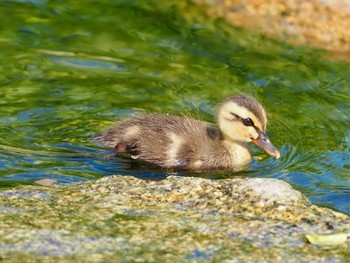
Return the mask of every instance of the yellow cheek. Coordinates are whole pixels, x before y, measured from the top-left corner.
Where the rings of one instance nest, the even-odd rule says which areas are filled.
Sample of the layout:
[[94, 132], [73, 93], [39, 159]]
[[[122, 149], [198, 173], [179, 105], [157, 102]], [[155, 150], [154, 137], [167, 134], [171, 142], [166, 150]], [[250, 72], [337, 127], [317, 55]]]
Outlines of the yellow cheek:
[[259, 135], [255, 129], [251, 127], [250, 129], [249, 127], [249, 137], [250, 139], [254, 139], [258, 138]]
[[246, 126], [234, 124], [231, 128], [231, 133], [232, 138], [241, 141], [251, 141], [250, 137], [249, 132], [246, 128]]

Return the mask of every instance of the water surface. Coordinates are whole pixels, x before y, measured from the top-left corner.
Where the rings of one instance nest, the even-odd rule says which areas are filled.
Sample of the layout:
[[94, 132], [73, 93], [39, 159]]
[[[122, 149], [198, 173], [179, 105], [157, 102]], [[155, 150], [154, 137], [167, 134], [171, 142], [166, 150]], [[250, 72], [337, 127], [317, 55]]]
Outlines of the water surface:
[[268, 114], [268, 133], [271, 140], [281, 151], [281, 158], [277, 161], [253, 147], [255, 154], [263, 159], [253, 162], [248, 171], [237, 174], [231, 172], [177, 173], [186, 176], [193, 175], [214, 178], [227, 178], [231, 176], [270, 177], [287, 181], [300, 190], [315, 203], [333, 208], [350, 214], [350, 129], [349, 124], [350, 102], [350, 65], [344, 62], [329, 61], [323, 53], [305, 48], [294, 48], [286, 44], [228, 26], [220, 19], [212, 21], [205, 16], [202, 8], [196, 7], [186, 2], [138, 1], [47, 1], [4, 1], [0, 3], [0, 54], [2, 62], [0, 69], [0, 187], [10, 187], [20, 184], [28, 184], [43, 178], [53, 178], [64, 184], [94, 179], [114, 174], [131, 175], [143, 178], [164, 178], [172, 172], [137, 165], [124, 158], [108, 157], [108, 152], [92, 144], [88, 139], [112, 125], [114, 121], [135, 112], [153, 111], [187, 115], [213, 122], [215, 105], [227, 96], [240, 92], [245, 92], [257, 98], [265, 107]]

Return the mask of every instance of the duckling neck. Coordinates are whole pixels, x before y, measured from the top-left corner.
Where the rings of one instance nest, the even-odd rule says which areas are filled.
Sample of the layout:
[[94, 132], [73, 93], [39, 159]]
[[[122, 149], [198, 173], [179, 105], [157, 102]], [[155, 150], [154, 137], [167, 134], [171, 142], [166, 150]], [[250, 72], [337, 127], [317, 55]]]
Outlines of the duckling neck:
[[232, 161], [233, 162], [238, 166], [245, 166], [249, 164], [251, 162], [252, 156], [250, 149], [247, 144], [247, 143], [239, 141], [234, 141], [230, 139], [224, 138], [223, 137], [222, 143], [229, 153]]

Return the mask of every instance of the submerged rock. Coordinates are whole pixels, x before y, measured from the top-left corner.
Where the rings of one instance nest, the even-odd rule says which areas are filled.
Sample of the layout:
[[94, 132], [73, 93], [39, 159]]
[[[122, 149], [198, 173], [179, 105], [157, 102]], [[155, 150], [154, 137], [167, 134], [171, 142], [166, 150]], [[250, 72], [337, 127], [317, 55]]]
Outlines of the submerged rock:
[[38, 180], [34, 182], [36, 183], [43, 186], [52, 187], [57, 185], [57, 181], [53, 179], [47, 178], [43, 178], [45, 179]]
[[[37, 186], [19, 187], [9, 191], [3, 191], [0, 195], [0, 205], [7, 208], [0, 211], [0, 247], [2, 259], [22, 261], [35, 260], [48, 260], [109, 261], [162, 261], [183, 262], [187, 261], [272, 262], [289, 259], [285, 262], [349, 262], [349, 240], [331, 250], [325, 250], [308, 243], [305, 238], [305, 234], [331, 234], [342, 233], [349, 236], [350, 230], [350, 221], [348, 216], [331, 210], [313, 205], [299, 192], [286, 183], [275, 179], [241, 178], [237, 177], [223, 180], [211, 180], [199, 178], [171, 176], [162, 181], [150, 181], [124, 176], [115, 176], [76, 185], [52, 188]], [[35, 198], [31, 193], [46, 193], [46, 198]]]

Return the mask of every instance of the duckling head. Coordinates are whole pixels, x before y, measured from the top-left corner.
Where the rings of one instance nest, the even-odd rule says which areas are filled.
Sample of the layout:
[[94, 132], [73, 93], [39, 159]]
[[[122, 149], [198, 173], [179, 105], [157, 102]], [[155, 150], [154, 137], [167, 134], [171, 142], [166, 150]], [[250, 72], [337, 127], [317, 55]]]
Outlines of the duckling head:
[[268, 154], [276, 158], [280, 158], [280, 153], [273, 145], [266, 134], [266, 125], [267, 123], [266, 114], [262, 106], [253, 98], [245, 94], [238, 95], [227, 98], [217, 109], [217, 119], [220, 130], [225, 140], [236, 142], [252, 142], [262, 149]]

